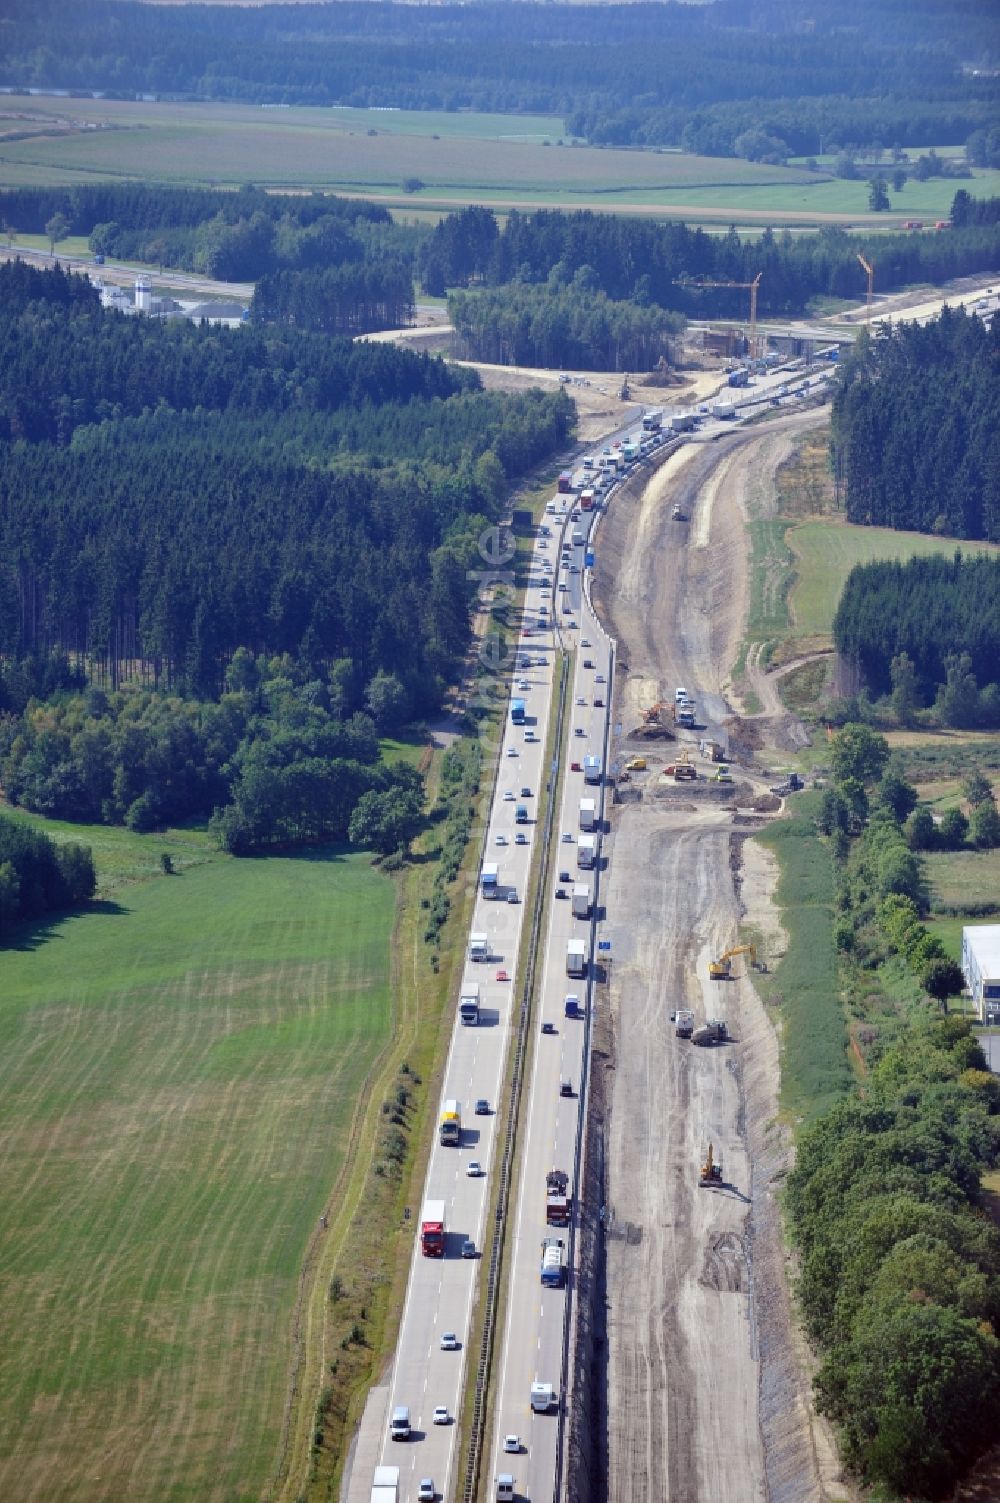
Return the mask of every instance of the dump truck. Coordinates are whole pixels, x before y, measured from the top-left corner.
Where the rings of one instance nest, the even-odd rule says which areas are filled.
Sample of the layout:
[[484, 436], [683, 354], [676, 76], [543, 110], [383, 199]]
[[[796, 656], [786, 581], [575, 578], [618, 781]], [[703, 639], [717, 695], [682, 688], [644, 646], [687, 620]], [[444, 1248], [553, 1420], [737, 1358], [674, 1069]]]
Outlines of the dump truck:
[[567, 946], [566, 972], [569, 977], [585, 977], [587, 968], [586, 943], [583, 939], [573, 938], [568, 941]]
[[471, 962], [487, 961], [490, 953], [488, 935], [483, 932], [474, 932], [470, 933], [469, 956]]
[[707, 1021], [705, 1025], [695, 1030], [691, 1036], [693, 1044], [703, 1046], [710, 1046], [725, 1042], [728, 1038], [728, 1031], [726, 1023], [719, 1019], [712, 1019]]
[[445, 1202], [441, 1200], [427, 1200], [424, 1205], [421, 1217], [420, 1233], [421, 1241], [421, 1249], [424, 1256], [433, 1257], [442, 1257], [444, 1253], [445, 1229]]
[[444, 1102], [439, 1125], [439, 1137], [441, 1145], [452, 1146], [459, 1146], [461, 1139], [461, 1118], [460, 1103], [454, 1099], [449, 1099]]
[[594, 831], [596, 824], [596, 799], [588, 797], [579, 800], [579, 828], [584, 831]]
[[480, 986], [477, 980], [464, 980], [460, 989], [459, 1008], [460, 1021], [465, 1026], [476, 1026], [479, 1022], [480, 998]]
[[572, 900], [572, 913], [575, 918], [584, 919], [590, 918], [591, 904], [591, 891], [589, 886], [581, 883], [573, 885]]
[[540, 1280], [542, 1285], [548, 1287], [562, 1287], [565, 1275], [564, 1252], [564, 1243], [562, 1239], [547, 1238], [542, 1241], [542, 1251], [540, 1271]]
[[546, 1176], [546, 1224], [564, 1226], [569, 1225], [572, 1199], [568, 1192], [569, 1179], [566, 1172], [558, 1169], [551, 1169]]
[[675, 1035], [679, 1038], [691, 1039], [694, 1029], [694, 1013], [689, 1010], [679, 1010], [674, 1014], [675, 1030]]

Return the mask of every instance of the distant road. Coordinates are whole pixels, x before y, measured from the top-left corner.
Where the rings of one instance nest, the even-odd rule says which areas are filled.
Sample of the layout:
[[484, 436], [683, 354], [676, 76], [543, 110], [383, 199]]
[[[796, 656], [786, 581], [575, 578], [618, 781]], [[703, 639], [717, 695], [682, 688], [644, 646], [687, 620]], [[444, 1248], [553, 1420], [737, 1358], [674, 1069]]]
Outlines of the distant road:
[[146, 266], [115, 263], [95, 264], [92, 256], [82, 257], [57, 252], [53, 255], [48, 252], [19, 246], [15, 243], [14, 247], [0, 246], [0, 260], [20, 259], [42, 267], [58, 264], [69, 270], [88, 275], [92, 279], [123, 286], [131, 285], [136, 275], [148, 275], [155, 288], [189, 291], [209, 299], [220, 299], [247, 304], [253, 296], [254, 284], [219, 281], [192, 273], [170, 270], [159, 273]]

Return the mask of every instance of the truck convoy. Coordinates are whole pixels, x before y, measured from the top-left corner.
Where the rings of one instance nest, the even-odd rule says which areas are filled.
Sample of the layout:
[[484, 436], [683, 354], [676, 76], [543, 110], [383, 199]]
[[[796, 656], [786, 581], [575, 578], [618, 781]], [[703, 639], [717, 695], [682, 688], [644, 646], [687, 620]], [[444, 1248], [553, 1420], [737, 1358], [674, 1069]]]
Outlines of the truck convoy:
[[568, 1226], [570, 1219], [572, 1198], [568, 1193], [569, 1180], [566, 1171], [551, 1169], [546, 1176], [546, 1221], [547, 1225]]
[[479, 1022], [480, 998], [480, 986], [477, 980], [464, 980], [460, 989], [459, 1010], [460, 1020], [463, 1025], [476, 1026]]
[[459, 1146], [461, 1139], [461, 1120], [460, 1103], [452, 1098], [444, 1101], [439, 1128], [440, 1144], [447, 1146]]
[[591, 905], [591, 894], [590, 887], [586, 884], [574, 884], [572, 895], [572, 913], [573, 917], [586, 920], [590, 917]]
[[422, 1254], [427, 1257], [443, 1257], [445, 1233], [445, 1202], [441, 1200], [427, 1200], [424, 1205], [421, 1218], [420, 1234]]
[[540, 1281], [543, 1286], [561, 1288], [564, 1282], [565, 1272], [563, 1239], [545, 1238], [542, 1243], [542, 1252], [540, 1272]]
[[580, 799], [579, 806], [579, 828], [584, 831], [594, 831], [596, 823], [596, 803], [595, 799], [589, 797]]
[[596, 858], [596, 836], [592, 834], [585, 834], [580, 836], [577, 846], [577, 864], [582, 869], [591, 869], [595, 866]]
[[567, 946], [566, 974], [570, 977], [585, 977], [587, 965], [586, 952], [586, 944], [584, 940], [575, 938], [569, 940]]
[[487, 934], [482, 932], [472, 932], [470, 935], [469, 956], [471, 962], [487, 961], [489, 957], [489, 942]]
[[642, 422], [642, 427], [645, 432], [656, 432], [661, 429], [663, 421], [663, 409], [652, 409], [643, 415]]
[[588, 754], [583, 757], [583, 766], [584, 778], [587, 783], [599, 785], [601, 783], [603, 764], [600, 755]]
[[499, 891], [499, 868], [497, 863], [484, 863], [481, 872], [481, 888], [483, 899], [496, 899]]

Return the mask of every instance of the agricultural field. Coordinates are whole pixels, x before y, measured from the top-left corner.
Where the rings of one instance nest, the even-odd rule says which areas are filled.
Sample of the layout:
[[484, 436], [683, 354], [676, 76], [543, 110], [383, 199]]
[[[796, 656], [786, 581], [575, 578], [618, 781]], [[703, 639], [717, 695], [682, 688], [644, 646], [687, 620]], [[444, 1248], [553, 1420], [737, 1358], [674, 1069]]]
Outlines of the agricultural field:
[[[265, 108], [243, 105], [40, 99], [9, 95], [0, 104], [0, 183], [7, 185], [129, 179], [207, 185], [236, 185], [247, 181], [276, 188], [320, 188], [378, 198], [406, 213], [430, 214], [472, 201], [503, 207], [545, 205], [627, 211], [715, 222], [814, 224], [830, 221], [891, 225], [913, 215], [946, 215], [955, 189], [955, 179], [908, 184], [893, 215], [871, 216], [867, 208], [867, 183], [835, 180], [797, 165], [778, 167], [664, 151], [591, 148], [569, 142], [562, 121], [548, 117], [384, 110]], [[1000, 173], [982, 173], [966, 185], [977, 195], [1000, 191]], [[424, 186], [407, 193], [402, 184], [412, 178]]]
[[[258, 1499], [278, 1460], [291, 1354], [290, 1327], [306, 1251], [343, 1170], [352, 1121], [392, 1030], [389, 962], [395, 888], [365, 857], [330, 848], [297, 857], [236, 860], [219, 855], [199, 834], [138, 835], [44, 824], [46, 831], [91, 842], [100, 871], [100, 897], [91, 910], [21, 931], [2, 955], [4, 984], [0, 1008], [0, 1308], [0, 1496], [18, 1503]], [[176, 874], [162, 872], [160, 852], [170, 855]]]

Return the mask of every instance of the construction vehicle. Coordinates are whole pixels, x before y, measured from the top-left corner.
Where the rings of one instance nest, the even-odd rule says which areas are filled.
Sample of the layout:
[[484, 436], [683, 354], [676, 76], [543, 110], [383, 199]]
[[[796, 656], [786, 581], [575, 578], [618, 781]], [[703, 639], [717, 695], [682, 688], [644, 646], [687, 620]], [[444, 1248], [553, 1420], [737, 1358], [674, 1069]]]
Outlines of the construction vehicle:
[[546, 1223], [550, 1225], [567, 1226], [570, 1220], [571, 1198], [568, 1194], [569, 1177], [565, 1171], [554, 1169], [546, 1174]]
[[687, 747], [683, 747], [676, 761], [673, 770], [673, 777], [676, 782], [684, 780], [697, 780], [697, 770], [690, 758], [690, 754]]
[[421, 1249], [424, 1256], [440, 1257], [444, 1256], [445, 1232], [445, 1202], [441, 1200], [427, 1200], [424, 1205], [421, 1218], [420, 1231]]
[[710, 1142], [706, 1159], [700, 1170], [698, 1183], [700, 1187], [711, 1187], [722, 1184], [722, 1165], [714, 1160], [712, 1143]]
[[751, 943], [730, 948], [717, 960], [711, 961], [709, 965], [709, 975], [712, 980], [724, 980], [729, 979], [732, 973], [732, 958], [742, 954], [748, 954], [750, 958], [750, 967], [764, 971], [763, 963], [758, 968], [756, 949], [755, 945]]
[[694, 1013], [689, 1010], [677, 1010], [672, 1018], [675, 1024], [675, 1033], [678, 1038], [691, 1039], [694, 1029]]
[[625, 770], [630, 772], [633, 771], [645, 771], [647, 767], [647, 763], [645, 757], [632, 757], [625, 765]]
[[728, 1029], [726, 1023], [720, 1019], [711, 1019], [691, 1034], [692, 1041], [695, 1045], [704, 1046], [712, 1046], [728, 1041]]
[[733, 783], [733, 776], [727, 764], [720, 764], [714, 776], [714, 781], [722, 783]]
[[663, 701], [657, 703], [642, 712], [642, 717], [645, 724], [659, 724], [662, 712], [669, 707], [669, 702]]

